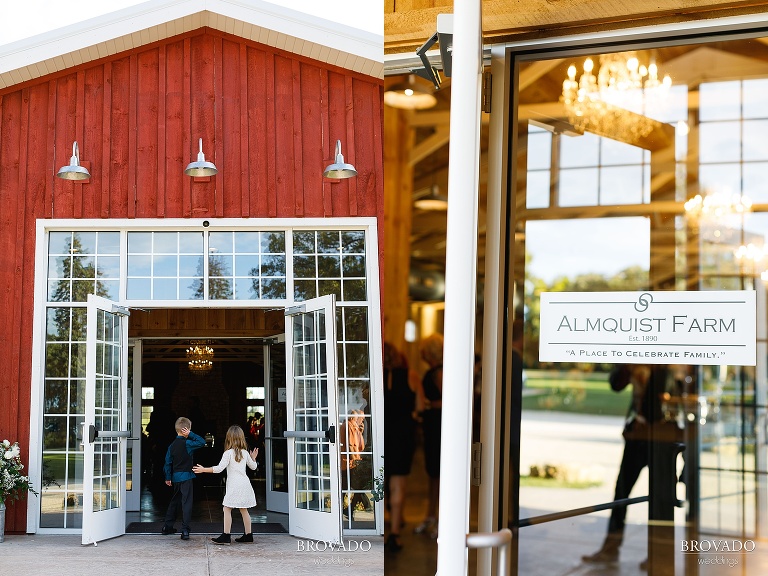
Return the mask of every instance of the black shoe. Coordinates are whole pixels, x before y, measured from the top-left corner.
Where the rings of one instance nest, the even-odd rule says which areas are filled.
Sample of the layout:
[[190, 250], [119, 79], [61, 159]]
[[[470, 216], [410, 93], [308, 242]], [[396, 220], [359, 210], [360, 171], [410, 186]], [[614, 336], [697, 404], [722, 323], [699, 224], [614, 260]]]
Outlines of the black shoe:
[[189, 532], [187, 531], [182, 531], [181, 538], [181, 540], [189, 540], [190, 538]]
[[211, 539], [213, 543], [223, 545], [230, 545], [231, 543], [231, 538], [230, 534], [222, 533], [219, 537]]
[[163, 527], [160, 534], [164, 535], [168, 535], [176, 533], [176, 529], [172, 527], [164, 526]]
[[386, 548], [389, 552], [396, 553], [400, 551], [403, 547], [399, 539], [399, 535], [391, 534], [388, 538], [386, 544]]
[[253, 543], [253, 535], [251, 532], [240, 537], [235, 539], [236, 542], [241, 543]]

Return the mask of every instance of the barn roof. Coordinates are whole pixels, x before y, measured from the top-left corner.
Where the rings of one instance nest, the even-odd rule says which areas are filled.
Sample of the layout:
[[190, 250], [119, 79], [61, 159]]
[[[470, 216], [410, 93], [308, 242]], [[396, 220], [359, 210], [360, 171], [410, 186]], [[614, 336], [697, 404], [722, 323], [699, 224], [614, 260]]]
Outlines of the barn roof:
[[0, 47], [0, 89], [8, 87], [72, 67], [203, 27], [215, 29], [359, 73], [379, 78], [383, 77], [383, 36], [293, 10], [261, 0], [152, 0], [130, 7], [12, 43]]

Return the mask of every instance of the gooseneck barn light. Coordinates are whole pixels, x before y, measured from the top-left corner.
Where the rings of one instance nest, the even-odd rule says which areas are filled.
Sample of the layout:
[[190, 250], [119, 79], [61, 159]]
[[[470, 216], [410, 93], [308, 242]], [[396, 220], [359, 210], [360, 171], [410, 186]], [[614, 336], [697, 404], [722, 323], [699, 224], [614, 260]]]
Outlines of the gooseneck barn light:
[[353, 165], [345, 163], [341, 150], [341, 141], [337, 140], [335, 152], [335, 162], [324, 169], [323, 177], [338, 179], [343, 179], [352, 177], [357, 175], [357, 172]]
[[199, 140], [199, 152], [197, 157], [197, 161], [192, 162], [188, 164], [184, 172], [186, 175], [196, 177], [206, 177], [215, 175], [218, 171], [215, 165], [211, 162], [206, 162], [202, 147], [202, 137]]
[[57, 177], [62, 179], [75, 181], [82, 180], [86, 180], [90, 178], [90, 173], [86, 168], [80, 165], [78, 144], [74, 140], [73, 147], [73, 152], [70, 160], [70, 164], [62, 167], [56, 174]]

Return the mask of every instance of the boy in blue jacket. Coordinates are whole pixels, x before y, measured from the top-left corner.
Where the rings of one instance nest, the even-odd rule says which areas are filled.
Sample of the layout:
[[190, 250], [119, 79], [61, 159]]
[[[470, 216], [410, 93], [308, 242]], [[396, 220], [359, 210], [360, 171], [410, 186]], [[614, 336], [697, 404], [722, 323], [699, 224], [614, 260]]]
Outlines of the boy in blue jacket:
[[164, 471], [166, 485], [174, 487], [174, 492], [168, 507], [161, 533], [165, 535], [176, 533], [174, 525], [180, 505], [182, 510], [182, 540], [189, 540], [190, 524], [193, 502], [193, 482], [195, 475], [192, 469], [193, 465], [192, 452], [206, 445], [206, 440], [191, 431], [191, 421], [185, 417], [181, 417], [176, 420], [175, 425], [177, 436], [168, 448], [165, 460]]

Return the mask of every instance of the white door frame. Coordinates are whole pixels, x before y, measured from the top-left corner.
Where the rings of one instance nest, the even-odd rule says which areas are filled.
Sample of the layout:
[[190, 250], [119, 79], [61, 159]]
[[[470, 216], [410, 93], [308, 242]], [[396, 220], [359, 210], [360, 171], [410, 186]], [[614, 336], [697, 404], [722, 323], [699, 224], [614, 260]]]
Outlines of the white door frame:
[[[374, 440], [373, 462], [380, 463], [384, 453], [383, 438], [383, 411], [381, 309], [379, 266], [379, 238], [377, 217], [366, 217], [322, 218], [121, 219], [37, 219], [36, 224], [35, 275], [29, 425], [29, 475], [40, 487], [43, 475], [43, 410], [45, 394], [46, 346], [46, 319], [49, 307], [55, 304], [48, 301], [48, 262], [49, 234], [53, 232], [117, 232], [121, 233], [120, 250], [121, 263], [118, 300], [129, 306], [145, 309], [164, 308], [271, 308], [293, 305], [293, 285], [292, 232], [334, 230], [364, 231], [365, 237], [365, 275], [368, 298], [358, 304], [368, 309], [368, 335], [371, 376], [371, 412]], [[289, 256], [286, 263], [287, 291], [285, 300], [258, 301], [236, 300], [125, 300], [127, 277], [127, 234], [136, 231], [203, 231], [286, 231], [286, 249]], [[82, 530], [74, 524], [66, 528], [52, 527], [41, 527], [41, 493], [39, 497], [31, 496], [27, 501], [27, 533], [79, 534]], [[375, 529], [346, 530], [346, 534], [382, 534], [384, 527], [384, 512], [383, 501], [375, 502], [376, 510]], [[56, 305], [79, 307], [84, 303], [72, 301]]]

